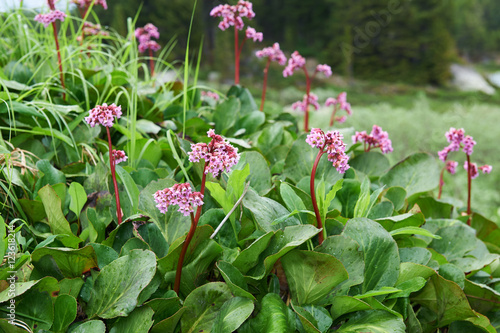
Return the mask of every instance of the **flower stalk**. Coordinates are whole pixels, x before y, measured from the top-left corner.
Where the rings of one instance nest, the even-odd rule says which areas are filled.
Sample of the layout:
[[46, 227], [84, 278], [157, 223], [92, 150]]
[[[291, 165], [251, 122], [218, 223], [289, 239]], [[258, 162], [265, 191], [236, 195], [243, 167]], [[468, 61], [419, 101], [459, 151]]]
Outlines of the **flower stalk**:
[[115, 161], [115, 157], [113, 153], [111, 138], [109, 127], [106, 127], [106, 128], [108, 139], [109, 152], [110, 168], [113, 182], [115, 194], [116, 207], [117, 213], [118, 224], [119, 226], [122, 222], [122, 215], [119, 194], [118, 187], [116, 178]]
[[310, 185], [310, 190], [312, 202], [317, 222], [317, 229], [324, 229], [319, 233], [318, 238], [319, 244], [323, 243], [327, 231], [323, 227], [323, 225], [317, 202], [315, 191], [315, 178], [317, 167], [321, 158], [324, 153], [324, 145], [318, 153], [314, 162], [311, 174]]
[[260, 107], [260, 111], [262, 111], [264, 110], [264, 106], [267, 88], [268, 73], [271, 61], [271, 58], [268, 58], [268, 60], [266, 64], [266, 66], [263, 72], [264, 72], [263, 89], [262, 94]]

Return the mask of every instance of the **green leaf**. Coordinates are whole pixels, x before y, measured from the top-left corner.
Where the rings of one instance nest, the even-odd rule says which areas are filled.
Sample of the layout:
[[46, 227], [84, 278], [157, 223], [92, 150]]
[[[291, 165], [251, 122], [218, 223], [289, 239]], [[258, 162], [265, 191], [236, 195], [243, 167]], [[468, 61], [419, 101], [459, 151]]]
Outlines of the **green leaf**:
[[355, 298], [359, 299], [363, 299], [376, 296], [393, 294], [396, 293], [403, 291], [401, 290], [396, 288], [388, 287], [382, 287], [381, 289], [377, 290], [372, 290], [362, 294], [354, 296]]
[[283, 138], [285, 123], [283, 122], [275, 122], [269, 126], [265, 127], [261, 132], [257, 139], [256, 145], [265, 156], [268, 156], [268, 154], [274, 147], [282, 142]]
[[474, 317], [476, 316], [471, 308], [463, 291], [456, 283], [449, 281], [436, 274], [432, 276], [427, 284], [422, 291], [412, 298], [413, 301], [428, 308], [436, 314], [436, 327], [443, 327], [457, 320], [464, 320], [470, 317]]
[[75, 298], [69, 295], [59, 295], [54, 304], [54, 320], [52, 330], [56, 332], [65, 332], [71, 323], [75, 320], [77, 313], [77, 302]]
[[294, 303], [298, 305], [309, 304], [313, 304], [327, 295], [336, 286], [348, 278], [348, 274], [340, 261], [334, 257], [328, 254], [308, 251], [293, 250], [281, 258], [281, 262], [285, 271]]
[[399, 251], [400, 259], [402, 263], [405, 262], [411, 262], [422, 265], [426, 265], [428, 264], [430, 259], [431, 259], [431, 255], [430, 251], [424, 248], [418, 247], [414, 247], [410, 248], [400, 248]]
[[81, 214], [80, 213], [84, 206], [87, 201], [87, 196], [85, 191], [82, 185], [76, 182], [72, 182], [70, 186], [68, 191], [71, 198], [70, 205], [69, 207], [71, 211], [73, 211], [77, 217]]
[[400, 260], [398, 250], [396, 243], [390, 234], [379, 224], [371, 220], [364, 218], [350, 219], [344, 230], [343, 234], [350, 237], [358, 243], [362, 247], [365, 265], [364, 281], [362, 285], [362, 293], [372, 290], [376, 290], [385, 287], [393, 287], [397, 280], [399, 273], [399, 268]]
[[326, 309], [324, 307], [311, 305], [306, 305], [302, 308], [305, 310], [310, 314], [311, 314], [315, 321], [316, 321], [317, 325], [316, 327], [319, 331], [324, 332], [328, 331], [332, 325], [333, 321], [330, 315]]
[[409, 226], [411, 227], [404, 227], [390, 231], [389, 233], [393, 236], [400, 235], [411, 235], [415, 234], [416, 235], [420, 235], [433, 238], [436, 239], [441, 239], [441, 237], [433, 234], [427, 230], [422, 228]]
[[40, 160], [36, 163], [37, 169], [43, 173], [43, 176], [41, 180], [42, 182], [42, 186], [45, 185], [54, 185], [60, 183], [65, 183], [66, 181], [66, 176], [59, 170], [58, 170], [51, 165], [50, 161], [43, 159], [45, 160]]
[[467, 280], [465, 280], [464, 287], [464, 292], [468, 298], [469, 303], [474, 310], [481, 313], [487, 313], [491, 311], [496, 311], [500, 309], [500, 291], [493, 289], [486, 285], [477, 283]]
[[379, 152], [367, 152], [355, 156], [354, 158], [349, 160], [349, 165], [353, 168], [365, 174], [371, 178], [376, 178], [381, 176], [384, 172], [390, 168], [390, 163], [387, 157], [383, 154]]
[[163, 235], [157, 225], [153, 223], [146, 223], [138, 228], [138, 232], [143, 239], [150, 247], [155, 253], [158, 258], [162, 258], [167, 255], [169, 246]]
[[463, 271], [458, 267], [455, 265], [448, 263], [440, 265], [440, 266], [438, 271], [439, 275], [448, 280], [452, 281], [456, 283], [460, 286], [461, 289], [464, 289], [465, 279], [465, 275]]
[[369, 310], [373, 308], [368, 304], [363, 301], [353, 297], [349, 296], [337, 296], [333, 298], [332, 306], [330, 312], [333, 319], [334, 320], [345, 314], [360, 311]]
[[366, 214], [368, 211], [369, 206], [370, 202], [370, 182], [368, 178], [365, 178], [361, 184], [360, 193], [359, 197], [354, 208], [354, 218], [359, 217], [366, 217]]
[[215, 322], [217, 317], [223, 306], [232, 296], [230, 291], [226, 284], [219, 282], [211, 282], [213, 283], [208, 283], [192, 291], [186, 298], [184, 304], [185, 312], [181, 319], [181, 330], [183, 333], [204, 332], [210, 332]]
[[262, 332], [285, 333], [291, 332], [290, 328], [287, 308], [285, 304], [277, 294], [272, 293], [268, 293], [261, 299], [261, 309], [257, 316], [249, 322], [251, 328], [250, 332]]
[[401, 228], [408, 227], [419, 227], [425, 223], [424, 215], [421, 213], [414, 214], [410, 213], [409, 213], [399, 215], [383, 217], [376, 220], [376, 222], [380, 223], [387, 231], [391, 232]]
[[440, 170], [436, 162], [434, 157], [426, 153], [417, 153], [412, 155], [411, 155], [391, 168], [385, 175], [381, 177], [380, 182], [387, 185], [388, 187], [395, 186], [403, 187], [406, 191], [408, 197], [418, 193], [430, 191], [436, 188], [439, 182], [439, 174]]
[[128, 197], [132, 206], [133, 212], [136, 212], [138, 208], [138, 204], [140, 193], [138, 188], [133, 179], [128, 172], [124, 170], [121, 166], [117, 165], [116, 168], [116, 173], [122, 182], [125, 188]]
[[110, 333], [127, 333], [148, 332], [153, 324], [152, 318], [154, 313], [150, 307], [146, 306], [141, 307], [137, 308], [133, 311], [125, 318], [120, 318], [113, 326], [110, 331]]
[[89, 320], [91, 321], [84, 322], [80, 324], [76, 327], [69, 330], [69, 333], [86, 333], [90, 332], [95, 333], [105, 333], [106, 329], [104, 322], [100, 320]]
[[60, 290], [59, 295], [67, 294], [72, 296], [76, 299], [77, 298], [84, 283], [83, 279], [81, 278], [67, 279], [67, 278], [60, 281], [59, 280], [59, 284]]
[[238, 98], [240, 100], [241, 104], [241, 109], [240, 113], [243, 115], [253, 111], [258, 110], [257, 104], [255, 102], [249, 90], [240, 86], [232, 86], [228, 92], [227, 95], [229, 97], [234, 96]]
[[72, 233], [72, 232], [69, 224], [61, 210], [61, 200], [53, 189], [49, 184], [45, 186], [39, 190], [38, 194], [40, 195], [47, 217], [48, 221], [52, 234], [57, 235], [67, 235], [67, 237], [61, 238], [61, 242], [66, 246], [73, 248], [77, 248], [78, 244], [83, 241]]
[[405, 333], [405, 326], [402, 319], [395, 316], [384, 310], [368, 310], [366, 311], [359, 312], [349, 318], [349, 321], [341, 326], [336, 332], [343, 333], [365, 332], [378, 333], [385, 333], [389, 332], [398, 333]]
[[164, 320], [163, 320], [158, 323], [154, 325], [150, 332], [153, 333], [172, 333], [176, 332], [176, 328], [178, 324], [186, 309], [185, 307], [182, 307], [173, 315]]
[[431, 218], [435, 219], [444, 218], [451, 218], [453, 210], [453, 205], [443, 202], [439, 201], [432, 197], [422, 197], [417, 200], [416, 203], [419, 207], [426, 219], [427, 218]]
[[142, 290], [147, 286], [154, 276], [156, 269], [156, 259], [154, 253], [150, 251], [134, 250], [127, 255], [119, 258], [104, 267], [96, 278], [91, 294], [87, 309], [87, 313], [90, 318], [97, 316], [107, 319], [119, 316], [127, 316], [137, 305], [137, 298]]
[[42, 135], [51, 137], [56, 138], [62, 141], [67, 144], [71, 147], [74, 147], [73, 144], [72, 140], [70, 138], [59, 131], [52, 128], [53, 129], [48, 129], [37, 127], [33, 127], [29, 132], [35, 135]]
[[233, 127], [239, 117], [240, 109], [241, 105], [240, 100], [236, 98], [231, 96], [226, 100], [219, 104], [214, 111], [213, 120], [215, 124], [215, 131], [221, 135], [225, 135], [227, 131]]
[[394, 187], [389, 187], [384, 194], [384, 197], [388, 200], [392, 202], [394, 206], [394, 210], [398, 211], [402, 209], [404, 207], [405, 201], [407, 194], [406, 190], [404, 188], [396, 186], [392, 186]]
[[174, 315], [181, 307], [181, 300], [177, 297], [173, 297], [169, 298], [156, 298], [149, 301], [143, 304], [153, 309], [154, 313], [153, 319], [155, 324], [161, 321]]
[[232, 264], [237, 268], [245, 275], [249, 270], [257, 265], [259, 261], [260, 254], [267, 249], [272, 237], [274, 236], [274, 232], [270, 231], [257, 239], [239, 254], [236, 258]]
[[252, 314], [254, 307], [253, 301], [247, 298], [239, 297], [234, 297], [225, 302], [220, 309], [215, 319], [211, 332], [216, 333], [232, 332], [237, 330], [246, 319]]
[[8, 319], [2, 319], [4, 318], [0, 319], [0, 331], [8, 333], [26, 333], [26, 330], [24, 329], [19, 328], [11, 324]]
[[237, 120], [235, 127], [237, 129], [245, 129], [245, 134], [248, 135], [253, 133], [256, 132], [259, 127], [265, 123], [265, 115], [263, 112], [259, 111], [253, 111], [243, 116], [243, 117]]
[[57, 278], [73, 278], [80, 277], [91, 269], [98, 266], [97, 257], [95, 252], [92, 246], [88, 245], [80, 249], [56, 248], [39, 248], [34, 251], [31, 256], [33, 264], [41, 274], [53, 276]]
[[271, 173], [269, 168], [268, 163], [264, 157], [258, 152], [254, 151], [247, 151], [241, 153], [239, 163], [231, 169], [236, 170], [243, 170], [247, 164], [250, 166], [250, 174], [248, 177], [248, 181], [250, 182], [250, 186], [262, 195], [268, 192], [272, 185], [271, 182]]
[[[306, 210], [306, 207], [304, 203], [301, 199], [289, 185], [283, 182], [280, 186], [280, 193], [283, 200], [288, 210], [292, 212], [295, 211], [299, 211]], [[298, 218], [302, 224], [307, 224], [307, 216], [304, 214], [299, 214]]]
[[229, 263], [224, 261], [220, 261], [217, 263], [217, 267], [221, 273], [224, 280], [235, 296], [241, 297], [245, 297], [255, 301], [255, 297], [250, 293], [248, 291], [248, 287], [243, 275], [239, 270]]
[[292, 308], [295, 312], [302, 325], [302, 330], [306, 332], [307, 333], [317, 333], [321, 332], [317, 327], [317, 322], [315, 318], [308, 312], [303, 308], [297, 305], [294, 305], [292, 301]]

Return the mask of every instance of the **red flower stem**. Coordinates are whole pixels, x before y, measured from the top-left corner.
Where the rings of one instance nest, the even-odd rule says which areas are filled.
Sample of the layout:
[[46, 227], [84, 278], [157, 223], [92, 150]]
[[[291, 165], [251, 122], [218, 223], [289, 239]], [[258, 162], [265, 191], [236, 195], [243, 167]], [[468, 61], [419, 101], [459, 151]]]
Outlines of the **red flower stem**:
[[467, 225], [471, 226], [471, 187], [472, 177], [471, 168], [470, 155], [467, 154], [467, 165], [468, 185], [468, 190], [467, 209], [467, 215], [469, 215], [469, 217], [467, 221]]
[[445, 169], [444, 167], [441, 171], [440, 175], [439, 186], [438, 199], [441, 199], [443, 184], [444, 186], [444, 173]]
[[[191, 212], [191, 227], [184, 242], [180, 255], [178, 262], [175, 279], [174, 286], [174, 291], [179, 294], [183, 263], [187, 249], [194, 235], [199, 219], [201, 215], [202, 207], [198, 205], [195, 217]], [[208, 164], [207, 160], [204, 166], [200, 192], [202, 196], [204, 195], [206, 179], [206, 174], [205, 172]]]
[[114, 188], [115, 194], [116, 204], [118, 223], [119, 226], [122, 222], [122, 219], [120, 201], [118, 187], [116, 179], [115, 164], [114, 157], [112, 151], [112, 146], [111, 137], [109, 129], [110, 128], [106, 126], [107, 134], [108, 138], [109, 152], [109, 156], [111, 173], [113, 181]]
[[235, 30], [234, 40], [236, 41], [234, 42], [235, 46], [235, 79], [234, 81], [235, 85], [239, 84], [239, 68], [240, 62], [239, 43], [239, 39], [238, 30], [235, 25], [234, 32]]
[[265, 68], [264, 70], [264, 74], [263, 89], [262, 96], [261, 100], [260, 111], [263, 111], [265, 100], [266, 95], [267, 87], [268, 71], [270, 66], [271, 60], [271, 58], [269, 57]]
[[[52, 23], [54, 38], [56, 46], [60, 75], [60, 79], [62, 87], [64, 91], [66, 90], [65, 85], [63, 73], [62, 62], [61, 55], [58, 38], [57, 33], [57, 29], [56, 24], [57, 23], [53, 22]], [[66, 96], [65, 92], [63, 92], [63, 98], [65, 101], [66, 97]]]
[[[318, 165], [322, 155], [324, 154], [323, 148], [321, 148], [315, 160], [312, 170], [310, 181], [310, 189], [312, 202], [317, 222], [317, 228], [322, 230], [323, 226], [319, 210], [317, 203], [315, 192], [315, 176], [317, 168]], [[323, 243], [324, 239], [325, 230], [323, 230], [319, 233], [318, 238], [318, 240], [320, 245]]]
[[150, 61], [150, 67], [151, 77], [155, 76], [154, 75], [154, 66], [153, 53], [152, 49], [149, 49]]
[[307, 70], [305, 66], [304, 65], [303, 69], [305, 73], [306, 79], [306, 108], [305, 113], [304, 128], [305, 132], [308, 132], [309, 130], [309, 101], [311, 86], [311, 81]]
[[337, 104], [335, 104], [331, 117], [330, 122], [330, 127], [334, 125], [335, 117], [335, 115], [337, 111]]

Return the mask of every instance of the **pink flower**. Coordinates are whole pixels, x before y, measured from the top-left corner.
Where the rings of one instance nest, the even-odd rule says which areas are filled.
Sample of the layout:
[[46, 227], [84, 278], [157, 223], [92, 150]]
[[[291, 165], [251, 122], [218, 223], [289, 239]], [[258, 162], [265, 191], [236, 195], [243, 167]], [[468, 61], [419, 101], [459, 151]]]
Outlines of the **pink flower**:
[[217, 101], [221, 98], [220, 97], [218, 94], [211, 91], [202, 91], [201, 94], [202, 97], [205, 96], [209, 98], [211, 98]]
[[456, 169], [458, 165], [458, 162], [449, 160], [451, 161], [449, 161], [446, 162], [446, 169], [450, 174], [454, 174], [456, 173]]
[[127, 161], [128, 158], [123, 150], [114, 150], [113, 148], [112, 153], [115, 165], [119, 163]]
[[484, 174], [489, 174], [492, 170], [492, 166], [490, 165], [484, 165], [480, 167], [479, 166], [479, 171], [480, 169], [483, 173]]
[[286, 77], [291, 76], [295, 70], [303, 68], [305, 65], [305, 58], [300, 55], [298, 51], [294, 51], [296, 52], [293, 52], [290, 58], [289, 58], [287, 67], [283, 70], [283, 76]]
[[[477, 178], [479, 174], [478, 170], [477, 165], [476, 163], [471, 163], [471, 178], [473, 179]], [[468, 163], [466, 160], [464, 163], [464, 168], [467, 172], [468, 170]]]
[[249, 39], [253, 39], [254, 43], [255, 42], [257, 41], [262, 42], [263, 38], [263, 33], [259, 32], [256, 32], [255, 28], [247, 27], [246, 32], [246, 37]]
[[325, 64], [319, 64], [321, 65], [317, 65], [316, 70], [318, 72], [322, 72], [326, 77], [330, 77], [332, 74], [332, 72], [331, 67]]
[[380, 148], [383, 154], [385, 154], [393, 151], [392, 145], [392, 141], [390, 140], [387, 132], [382, 130], [382, 128], [374, 124], [372, 131], [369, 136], [365, 131], [361, 132], [356, 132], [354, 136], [352, 137], [353, 143], [362, 142], [365, 144], [365, 150], [369, 151], [373, 148]]
[[309, 99], [305, 94], [304, 97], [302, 101], [299, 101], [292, 104], [292, 108], [293, 110], [297, 110], [297, 109], [305, 112], [308, 108], [309, 104], [313, 106], [315, 110], [319, 110], [318, 96], [313, 93], [309, 93]]
[[157, 27], [152, 24], [153, 23], [149, 23], [145, 25], [143, 29], [149, 36], [154, 38], [159, 39], [160, 35]]
[[[92, 2], [92, 0], [72, 0], [72, 2], [80, 6], [80, 8], [85, 8], [89, 7]], [[94, 5], [101, 5], [106, 11], [108, 8], [106, 1], [107, 0], [95, 0]]]
[[203, 205], [203, 195], [199, 192], [193, 192], [189, 183], [184, 183], [182, 184], [176, 184], [170, 188], [166, 188], [158, 191], [153, 195], [158, 208], [162, 214], [168, 212], [168, 206], [173, 205], [178, 205], [179, 207], [178, 211], [182, 213], [184, 216], [188, 216], [195, 211], [194, 210], [193, 205], [198, 207]]
[[268, 57], [272, 61], [278, 62], [281, 66], [285, 65], [287, 60], [285, 55], [284, 54], [280, 49], [279, 43], [275, 43], [274, 42], [273, 47], [267, 47], [261, 50], [256, 52], [256, 56], [259, 58]]
[[221, 30], [225, 30], [231, 26], [235, 26], [239, 30], [243, 30], [244, 24], [242, 18], [244, 17], [250, 19], [256, 16], [254, 12], [253, 13], [252, 2], [239, 0], [237, 4], [233, 6], [227, 4], [223, 5], [219, 5], [212, 9], [209, 16], [216, 17], [222, 17], [222, 21], [219, 23], [219, 27]]
[[467, 154], [467, 155], [471, 155], [473, 152], [473, 148], [476, 143], [471, 136], [467, 135], [463, 140], [463, 144], [464, 144], [463, 148], [463, 152]]
[[100, 124], [106, 127], [112, 127], [114, 122], [114, 116], [118, 119], [122, 116], [121, 106], [117, 106], [114, 104], [108, 106], [105, 102], [102, 106], [98, 105], [94, 108], [89, 111], [89, 116], [85, 117], [85, 121], [93, 128], [96, 124]]
[[[82, 33], [85, 36], [94, 36], [98, 35], [103, 36], [109, 36], [108, 32], [102, 30], [101, 25], [97, 24], [94, 24], [90, 22], [84, 22]], [[82, 41], [82, 37], [81, 35], [77, 37], [77, 41]]]
[[64, 21], [66, 15], [65, 13], [60, 11], [61, 10], [53, 10], [46, 14], [39, 14], [35, 16], [34, 20], [39, 22], [43, 24], [46, 29], [51, 23], [56, 21], [57, 20]]
[[[326, 107], [331, 106], [336, 106], [338, 105], [340, 110], [344, 110], [346, 111], [348, 115], [352, 115], [352, 113], [351, 104], [346, 102], [346, 92], [343, 92], [338, 95], [336, 99], [331, 97], [326, 100], [325, 105]], [[345, 121], [347, 117], [345, 116], [341, 116], [343, 117], [338, 117], [334, 119], [340, 123], [345, 122]]]
[[232, 167], [239, 162], [240, 156], [237, 149], [232, 146], [219, 135], [215, 134], [214, 130], [212, 129], [207, 132], [208, 137], [212, 139], [209, 144], [202, 143], [192, 144], [191, 147], [192, 151], [188, 153], [190, 162], [198, 162], [203, 158], [208, 164], [205, 170], [205, 173], [211, 173], [215, 178], [223, 171], [230, 172]]
[[139, 51], [139, 52], [143, 53], [147, 50], [149, 49], [153, 51], [154, 52], [158, 51], [161, 47], [156, 41], [153, 41], [151, 40], [144, 43], [140, 43], [138, 47]]
[[310, 133], [306, 138], [306, 142], [314, 148], [318, 148], [322, 151], [325, 149], [328, 156], [328, 161], [332, 162], [333, 166], [337, 169], [338, 172], [342, 174], [351, 167], [348, 164], [349, 157], [345, 153], [346, 146], [343, 142], [343, 135], [336, 131], [329, 131], [325, 134], [322, 130], [317, 128], [313, 128]]

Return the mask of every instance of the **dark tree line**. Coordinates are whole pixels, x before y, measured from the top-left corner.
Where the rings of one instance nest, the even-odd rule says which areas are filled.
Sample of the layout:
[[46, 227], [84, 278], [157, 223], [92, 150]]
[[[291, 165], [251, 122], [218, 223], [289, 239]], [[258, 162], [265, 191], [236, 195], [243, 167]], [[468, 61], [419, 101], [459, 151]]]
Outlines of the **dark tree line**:
[[[299, 50], [303, 55], [334, 66], [337, 72], [356, 77], [408, 82], [441, 84], [448, 79], [450, 63], [463, 56], [471, 60], [480, 60], [500, 51], [500, 0], [316, 0], [312, 2], [300, 0], [254, 0], [255, 19], [248, 24], [264, 33], [264, 43], [249, 47], [259, 48], [270, 45], [276, 41], [288, 52]], [[191, 39], [191, 48], [197, 51], [203, 38], [204, 64], [222, 71], [230, 70], [232, 54], [232, 32], [222, 32], [217, 28], [218, 20], [209, 16], [210, 9], [223, 2], [211, 0], [198, 0]], [[148, 0], [143, 3], [138, 22], [138, 27], [150, 22], [158, 26], [162, 34], [161, 41], [164, 45], [171, 38], [176, 38], [178, 43], [173, 56], [183, 57], [194, 0]], [[110, 1], [110, 15], [101, 15], [103, 23], [110, 25], [122, 34], [126, 33], [126, 18], [135, 16], [142, 4], [136, 0]]]

